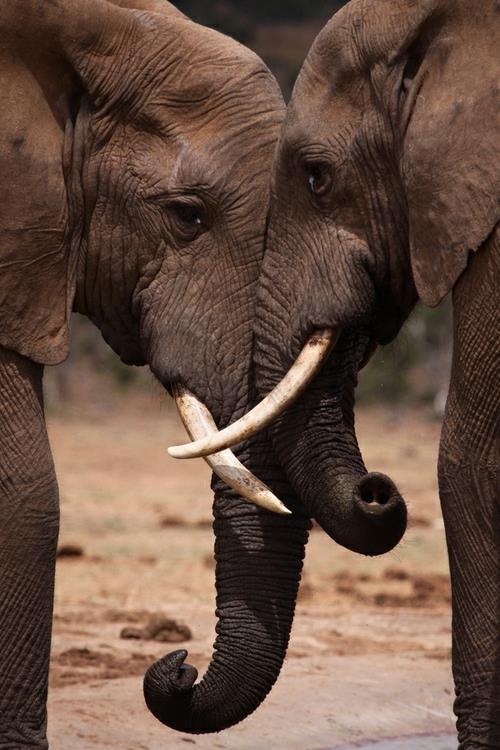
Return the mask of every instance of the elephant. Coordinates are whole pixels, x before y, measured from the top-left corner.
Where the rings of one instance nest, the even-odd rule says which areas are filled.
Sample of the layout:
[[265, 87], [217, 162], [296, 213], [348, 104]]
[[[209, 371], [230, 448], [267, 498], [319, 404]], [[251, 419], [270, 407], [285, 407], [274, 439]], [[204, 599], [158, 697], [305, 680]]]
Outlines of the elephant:
[[[337, 541], [361, 553], [390, 546], [401, 533], [402, 510], [389, 479], [376, 475], [358, 481], [364, 469], [356, 442], [353, 411], [356, 376], [378, 346], [392, 342], [418, 301], [435, 308], [451, 292], [453, 304], [453, 364], [438, 459], [438, 476], [452, 581], [453, 633], [452, 655], [459, 748], [500, 748], [500, 524], [499, 461], [500, 393], [500, 277], [498, 80], [500, 72], [500, 19], [498, 2], [484, 0], [471, 4], [461, 0], [352, 0], [332, 18], [314, 42], [294, 87], [274, 164], [268, 236], [257, 296], [255, 359], [257, 384], [264, 400], [238, 424], [210, 439], [211, 447], [226, 447], [276, 421], [269, 429], [278, 458], [307, 512]], [[298, 364], [309, 346], [311, 350], [307, 368]], [[360, 498], [365, 500], [365, 522], [360, 524]], [[376, 522], [385, 517], [384, 534], [376, 533]]]
[[[87, 316], [126, 365], [148, 365], [159, 382], [174, 395], [190, 434], [201, 436], [243, 414], [252, 397], [251, 361], [255, 291], [261, 264], [270, 191], [270, 169], [286, 108], [279, 87], [264, 63], [251, 51], [222, 34], [194, 23], [165, 0], [21, 0], [0, 6], [0, 39], [2, 108], [0, 112], [0, 490], [0, 747], [12, 750], [47, 748], [47, 686], [59, 513], [57, 483], [45, 424], [42, 385], [44, 366], [59, 364], [68, 355], [71, 311]], [[144, 681], [145, 701], [156, 718], [173, 729], [194, 733], [219, 731], [243, 719], [261, 703], [276, 679], [286, 651], [310, 522], [304, 513], [293, 513], [238, 460], [262, 473], [290, 506], [295, 501], [267, 445], [257, 440], [210, 460], [220, 478], [214, 477], [214, 519], [218, 626], [213, 658], [200, 684], [184, 649], [168, 655], [150, 667]]]

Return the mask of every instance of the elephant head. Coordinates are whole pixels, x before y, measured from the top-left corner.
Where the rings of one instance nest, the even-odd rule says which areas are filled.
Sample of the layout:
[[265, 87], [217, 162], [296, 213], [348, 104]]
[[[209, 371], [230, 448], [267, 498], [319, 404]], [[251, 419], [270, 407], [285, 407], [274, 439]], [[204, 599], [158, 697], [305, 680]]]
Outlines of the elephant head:
[[[193, 23], [164, 0], [26, 0], [0, 9], [3, 108], [0, 114], [0, 149], [2, 155], [0, 281], [0, 345], [41, 364], [56, 364], [68, 354], [68, 318], [73, 309], [88, 316], [126, 364], [148, 364], [161, 383], [176, 392], [192, 433], [215, 428], [210, 417], [221, 427], [242, 413], [249, 403], [254, 295], [262, 258], [269, 197], [269, 171], [284, 114], [284, 103], [272, 75], [253, 53], [221, 34]], [[218, 633], [212, 662], [201, 684], [195, 685], [197, 670], [184, 664], [186, 652], [176, 652], [152, 666], [145, 678], [145, 698], [159, 721], [187, 732], [218, 731], [243, 719], [260, 704], [277, 677], [287, 646], [309, 523], [305, 515], [275, 515], [257, 508], [218, 481], [214, 509], [215, 518]], [[257, 468], [272, 464], [267, 447], [246, 447], [246, 461]], [[211, 461], [228, 484], [242, 470], [223, 455]], [[288, 512], [265, 487], [258, 487], [263, 504]], [[232, 485], [255, 494], [251, 475]], [[265, 474], [274, 475], [279, 482], [279, 473], [270, 465]]]
[[[471, 5], [465, 1], [353, 0], [338, 12], [316, 39], [295, 85], [275, 161], [268, 238], [258, 295], [255, 361], [259, 388], [267, 396], [257, 410], [210, 442], [211, 448], [229, 444], [268, 423], [290, 406], [272, 430], [275, 448], [288, 477], [309, 512], [335, 540], [354, 550], [370, 554], [387, 551], [400, 540], [406, 525], [405, 505], [391, 480], [379, 474], [366, 474], [356, 441], [353, 408], [357, 372], [378, 345], [392, 341], [419, 297], [428, 305], [437, 305], [465, 269], [468, 256], [484, 242], [498, 221], [498, 141], [492, 124], [497, 114], [497, 74], [490, 62], [496, 54], [498, 7], [492, 0]], [[308, 391], [289, 406], [312, 378]]]

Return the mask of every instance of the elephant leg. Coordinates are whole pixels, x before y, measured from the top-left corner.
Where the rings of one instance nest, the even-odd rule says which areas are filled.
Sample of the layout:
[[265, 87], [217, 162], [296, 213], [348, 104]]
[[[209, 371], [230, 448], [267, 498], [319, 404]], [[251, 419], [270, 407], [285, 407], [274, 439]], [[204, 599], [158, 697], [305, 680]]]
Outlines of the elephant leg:
[[488, 244], [482, 247], [471, 260], [469, 267], [454, 291], [454, 356], [451, 386], [441, 444], [439, 466], [440, 493], [446, 530], [453, 590], [453, 669], [456, 688], [455, 706], [460, 750], [472, 750], [500, 748], [500, 504], [499, 481], [500, 367], [498, 344], [500, 326], [500, 310], [498, 302], [498, 283], [500, 267], [497, 239], [493, 236]]
[[0, 348], [0, 750], [47, 749], [48, 745], [46, 734], [46, 704], [52, 620], [55, 560], [59, 524], [58, 491], [43, 413], [42, 380], [43, 368], [12, 352]]

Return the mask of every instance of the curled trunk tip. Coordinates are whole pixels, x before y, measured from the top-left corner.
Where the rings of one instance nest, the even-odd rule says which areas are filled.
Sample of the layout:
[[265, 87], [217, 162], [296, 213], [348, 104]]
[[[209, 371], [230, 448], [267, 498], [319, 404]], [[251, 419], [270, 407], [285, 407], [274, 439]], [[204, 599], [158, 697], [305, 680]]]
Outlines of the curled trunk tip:
[[143, 688], [146, 704], [153, 715], [161, 722], [173, 728], [183, 731], [190, 731], [189, 725], [183, 726], [183, 716], [189, 703], [189, 693], [192, 689], [198, 677], [198, 672], [196, 668], [184, 663], [189, 653], [185, 650], [178, 650], [167, 655], [156, 662], [149, 668], [144, 678]]
[[144, 696], [148, 708], [160, 722], [173, 729], [192, 734], [219, 732], [242, 721], [258, 708], [273, 686], [279, 674], [286, 654], [310, 523], [308, 519], [298, 514], [286, 516], [267, 513], [237, 497], [218, 496], [214, 504], [214, 517], [217, 601], [217, 637], [212, 658], [207, 670], [199, 682], [197, 669], [185, 663], [188, 651], [179, 650], [165, 656], [150, 667], [144, 678]]

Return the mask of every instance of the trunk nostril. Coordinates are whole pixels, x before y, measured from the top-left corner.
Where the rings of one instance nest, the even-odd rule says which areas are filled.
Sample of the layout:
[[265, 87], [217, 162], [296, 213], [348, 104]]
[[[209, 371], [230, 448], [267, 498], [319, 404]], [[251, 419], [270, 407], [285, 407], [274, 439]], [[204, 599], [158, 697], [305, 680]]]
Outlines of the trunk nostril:
[[389, 551], [395, 547], [402, 537], [406, 529], [407, 513], [405, 503], [393, 481], [384, 474], [376, 473], [369, 473], [362, 477], [360, 481], [354, 486], [354, 504], [356, 514], [353, 518], [353, 525], [359, 537], [355, 550], [370, 555], [378, 555]]
[[385, 505], [389, 502], [390, 498], [389, 494], [383, 490], [373, 489], [366, 487], [361, 490], [360, 494], [363, 501], [368, 504], [376, 503], [380, 505]]
[[359, 497], [363, 503], [373, 506], [388, 506], [394, 498], [399, 494], [392, 480], [382, 474], [372, 473], [365, 476], [360, 482], [358, 488]]

